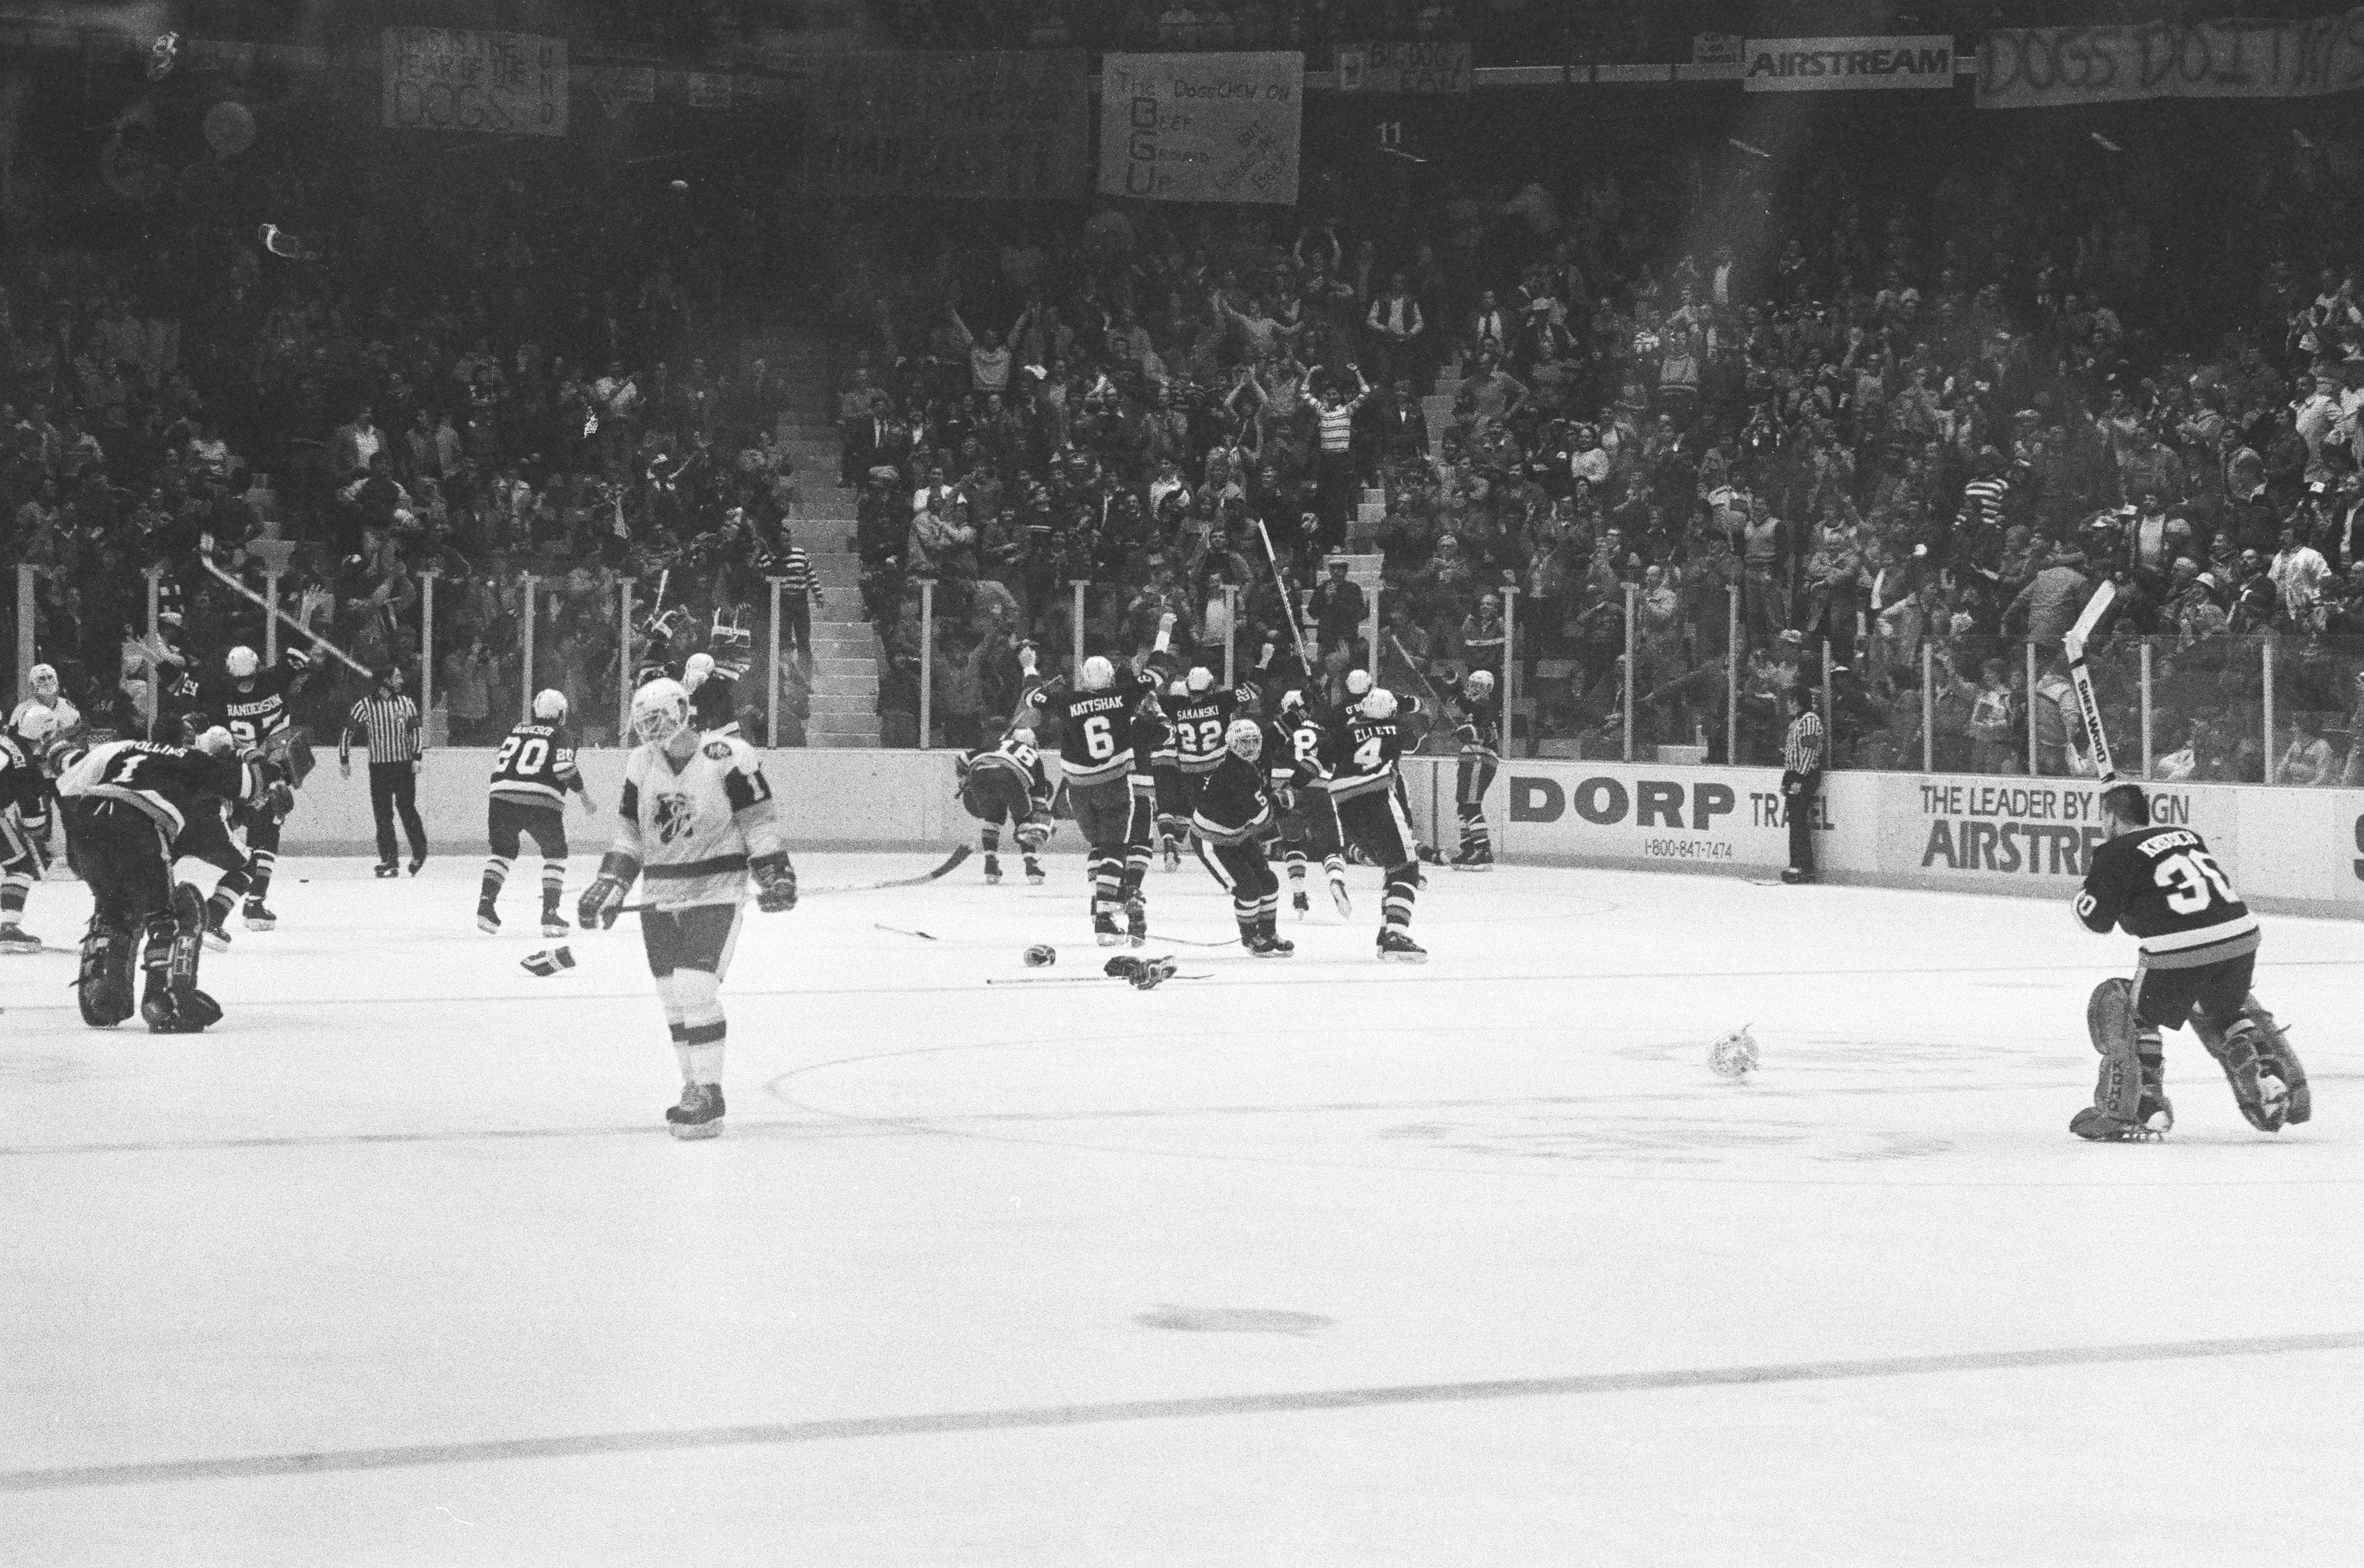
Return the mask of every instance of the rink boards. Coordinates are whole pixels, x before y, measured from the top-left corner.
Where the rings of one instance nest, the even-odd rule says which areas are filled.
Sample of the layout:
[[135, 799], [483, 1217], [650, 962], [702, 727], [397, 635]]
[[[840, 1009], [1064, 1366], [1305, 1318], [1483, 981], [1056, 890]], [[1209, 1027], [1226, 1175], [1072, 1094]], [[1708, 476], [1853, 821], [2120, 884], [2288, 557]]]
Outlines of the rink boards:
[[[1828, 778], [1814, 818], [1817, 867], [1832, 880], [1956, 891], [2066, 895], [2082, 875], [2085, 855], [2103, 837], [2094, 781], [2008, 776], [1842, 773]], [[1485, 800], [1497, 853], [1511, 861], [1774, 876], [1787, 862], [1787, 832], [1777, 770], [1522, 759], [1503, 764]], [[2249, 901], [2270, 910], [2364, 916], [2364, 790], [2165, 784], [2150, 785], [2155, 819], [2195, 828], [2234, 873]], [[797, 844], [832, 849], [919, 848], [969, 841], [976, 828], [954, 794], [953, 751], [791, 750], [764, 751], [764, 765]], [[483, 850], [491, 750], [441, 749], [423, 762], [418, 802], [437, 853], [475, 854]], [[285, 853], [369, 853], [374, 836], [363, 770], [347, 783], [324, 767], [313, 774], [286, 828]], [[1455, 840], [1455, 758], [1407, 758], [1404, 772], [1416, 829], [1449, 850]], [[612, 809], [624, 753], [595, 751], [581, 757], [595, 799]], [[574, 808], [567, 822], [577, 853], [605, 848], [608, 826]]]

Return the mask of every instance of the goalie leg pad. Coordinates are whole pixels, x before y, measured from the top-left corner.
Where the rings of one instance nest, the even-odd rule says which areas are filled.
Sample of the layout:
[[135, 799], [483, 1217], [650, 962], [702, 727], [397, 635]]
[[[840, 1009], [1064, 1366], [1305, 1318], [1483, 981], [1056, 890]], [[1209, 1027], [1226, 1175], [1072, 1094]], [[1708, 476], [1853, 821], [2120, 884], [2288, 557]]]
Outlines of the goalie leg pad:
[[2311, 1118], [2311, 1094], [2303, 1067], [2273, 1017], [2251, 994], [2245, 996], [2240, 1014], [2225, 1026], [2202, 1010], [2194, 1010], [2194, 1030], [2225, 1073], [2243, 1117], [2260, 1131], [2278, 1131], [2281, 1126], [2303, 1122]]
[[2095, 988], [2088, 1006], [2089, 1034], [2102, 1059], [2092, 1105], [2072, 1118], [2071, 1131], [2091, 1140], [2127, 1140], [2163, 1134], [2172, 1124], [2172, 1115], [2161, 1089], [2161, 1051], [2158, 1029], [2138, 1022], [2134, 984], [2123, 978], [2103, 982]]
[[76, 986], [81, 1013], [86, 1024], [95, 1028], [111, 1028], [130, 1018], [136, 1009], [132, 975], [136, 940], [130, 928], [110, 924], [95, 915], [84, 934]]

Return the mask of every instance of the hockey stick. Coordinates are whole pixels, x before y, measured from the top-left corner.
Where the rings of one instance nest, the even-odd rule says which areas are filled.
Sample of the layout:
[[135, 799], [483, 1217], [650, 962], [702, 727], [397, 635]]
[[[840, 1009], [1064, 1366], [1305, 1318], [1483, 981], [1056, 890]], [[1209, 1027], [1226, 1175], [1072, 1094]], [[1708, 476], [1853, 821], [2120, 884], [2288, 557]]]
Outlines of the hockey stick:
[[2069, 673], [2101, 783], [2105, 786], [2114, 784], [2117, 776], [2085, 658], [2085, 643], [2113, 600], [2115, 591], [2113, 582], [2105, 578], [2062, 641], [2069, 664]]
[[378, 673], [362, 664], [335, 645], [319, 637], [299, 620], [284, 612], [217, 565], [210, 558], [199, 553], [197, 559], [209, 573], [241, 596], [267, 612], [292, 629], [305, 636], [315, 647], [327, 652], [363, 677], [374, 682], [378, 679]]
[[1215, 949], [1227, 948], [1238, 945], [1236, 938], [1225, 940], [1205, 940], [1178, 938], [1162, 934], [1153, 935], [1149, 940], [1159, 942], [1198, 948]]
[[1288, 623], [1301, 663], [1309, 680], [1317, 667], [1308, 652], [1299, 622], [1292, 591], [1285, 578], [1264, 521], [1259, 517], [1257, 524], [1259, 535], [1264, 543]]
[[932, 941], [940, 940], [931, 934], [920, 929], [901, 928], [882, 922], [874, 922], [874, 929], [893, 933], [914, 937]]
[[[972, 852], [969, 845], [959, 846], [940, 866], [920, 875], [869, 884], [833, 887], [819, 887], [800, 890], [799, 896], [868, 892], [920, 885], [938, 880], [963, 863]], [[647, 912], [656, 907], [652, 902], [623, 905], [617, 910], [618, 915]]]

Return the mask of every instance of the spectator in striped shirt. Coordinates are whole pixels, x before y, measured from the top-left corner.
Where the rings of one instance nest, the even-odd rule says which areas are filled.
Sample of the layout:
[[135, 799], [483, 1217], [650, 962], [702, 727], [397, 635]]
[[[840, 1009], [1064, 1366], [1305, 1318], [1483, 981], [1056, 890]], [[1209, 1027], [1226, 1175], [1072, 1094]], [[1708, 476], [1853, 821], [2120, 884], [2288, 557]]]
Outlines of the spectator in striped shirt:
[[786, 622], [783, 639], [793, 656], [808, 665], [811, 658], [811, 611], [824, 601], [824, 595], [816, 576], [808, 552], [794, 543], [784, 524], [780, 533], [781, 545], [769, 573], [782, 579], [782, 608]]
[[1810, 884], [1816, 881], [1812, 839], [1815, 801], [1822, 783], [1825, 756], [1824, 730], [1822, 720], [1813, 710], [1812, 692], [1803, 684], [1791, 688], [1787, 696], [1792, 717], [1784, 740], [1781, 787], [1789, 832], [1790, 862], [1781, 878], [1788, 884]]
[[2003, 509], [2010, 488], [2002, 454], [1995, 447], [1985, 447], [1979, 453], [1974, 478], [1965, 486], [1957, 523], [1964, 528], [1985, 526], [2000, 529], [2003, 525]]
[[377, 877], [397, 876], [397, 850], [394, 819], [398, 812], [412, 851], [407, 870], [415, 877], [429, 854], [425, 828], [416, 804], [416, 765], [422, 751], [420, 710], [402, 691], [403, 679], [400, 668], [389, 668], [377, 677], [372, 693], [354, 704], [340, 736], [340, 776], [351, 777], [351, 745], [357, 731], [366, 739], [371, 795], [378, 851]]
[[1326, 553], [1344, 542], [1346, 522], [1354, 500], [1355, 477], [1352, 449], [1354, 418], [1372, 390], [1356, 365], [1347, 366], [1357, 384], [1356, 394], [1349, 399], [1334, 376], [1330, 377], [1321, 395], [1316, 415], [1319, 438], [1316, 549]]

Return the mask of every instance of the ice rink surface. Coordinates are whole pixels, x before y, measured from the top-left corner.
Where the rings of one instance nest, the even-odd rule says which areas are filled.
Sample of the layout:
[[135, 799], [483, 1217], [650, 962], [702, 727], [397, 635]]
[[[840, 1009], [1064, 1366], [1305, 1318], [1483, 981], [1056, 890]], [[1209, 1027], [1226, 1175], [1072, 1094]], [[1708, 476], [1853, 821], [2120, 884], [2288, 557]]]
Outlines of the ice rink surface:
[[[2152, 1146], [2087, 1146], [2065, 1131], [2094, 1077], [2082, 1014], [2094, 982], [2131, 969], [2132, 942], [2085, 937], [2057, 903], [1565, 870], [1432, 874], [1416, 917], [1427, 967], [1376, 963], [1377, 873], [1354, 871], [1357, 917], [1283, 918], [1294, 960], [1160, 944], [1193, 978], [1142, 994], [1115, 982], [985, 984], [1096, 973], [1077, 858], [1054, 855], [1051, 885], [984, 887], [975, 862], [928, 888], [829, 895], [748, 922], [730, 980], [729, 1132], [685, 1145], [660, 1128], [678, 1078], [633, 932], [574, 937], [572, 973], [530, 977], [532, 876], [520, 867], [499, 940], [472, 929], [475, 860], [454, 854], [415, 881], [373, 882], [363, 862], [286, 862], [273, 899], [283, 923], [206, 961], [226, 1021], [198, 1039], [83, 1028], [64, 953], [0, 961], [0, 1561], [30, 1564], [2354, 1564], [2364, 1551], [2364, 1162], [2350, 1106], [2364, 1056], [2358, 926], [2269, 917], [2258, 985], [2311, 1069], [2317, 1119], [2272, 1138], [2248, 1129], [2195, 1040], [2169, 1039], [2177, 1131]], [[1228, 939], [1228, 906], [1201, 870], [1150, 875], [1153, 926], [1174, 937]], [[808, 890], [921, 870], [925, 856], [803, 855]], [[77, 884], [39, 887], [28, 925], [69, 948], [87, 910]], [[1708, 1042], [1749, 1023], [1765, 1059], [1745, 1084], [1710, 1074]], [[1032, 941], [1059, 946], [1054, 970], [1020, 967]]]

